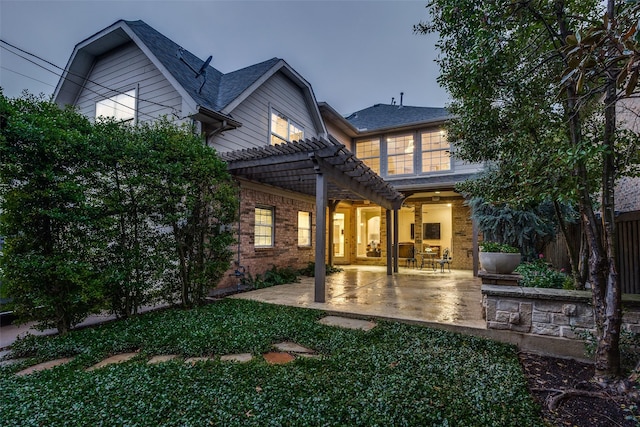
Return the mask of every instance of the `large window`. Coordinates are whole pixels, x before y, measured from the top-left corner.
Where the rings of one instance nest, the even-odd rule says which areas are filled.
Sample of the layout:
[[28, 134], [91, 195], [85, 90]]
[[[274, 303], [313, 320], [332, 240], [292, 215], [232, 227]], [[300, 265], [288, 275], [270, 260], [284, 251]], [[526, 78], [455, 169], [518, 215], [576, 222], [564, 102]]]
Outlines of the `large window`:
[[295, 141], [304, 139], [304, 128], [276, 110], [272, 108], [271, 117], [271, 143], [272, 145]]
[[133, 120], [135, 119], [136, 103], [136, 93], [135, 89], [114, 96], [106, 99], [101, 100], [96, 103], [96, 113], [95, 117], [113, 118], [117, 120], [126, 121]]
[[380, 175], [380, 140], [377, 138], [373, 139], [363, 140], [356, 142], [356, 157], [361, 160], [375, 172]]
[[421, 134], [422, 150], [422, 172], [431, 172], [451, 169], [450, 144], [447, 142], [446, 133], [440, 129], [436, 131], [425, 132]]
[[273, 247], [274, 237], [274, 209], [271, 207], [255, 207], [255, 227], [254, 231], [255, 237], [255, 247]]
[[387, 149], [388, 167], [387, 172], [388, 176], [395, 175], [412, 174], [414, 170], [414, 140], [413, 135], [401, 135], [387, 138]]
[[298, 211], [298, 246], [307, 247], [311, 246], [311, 212]]

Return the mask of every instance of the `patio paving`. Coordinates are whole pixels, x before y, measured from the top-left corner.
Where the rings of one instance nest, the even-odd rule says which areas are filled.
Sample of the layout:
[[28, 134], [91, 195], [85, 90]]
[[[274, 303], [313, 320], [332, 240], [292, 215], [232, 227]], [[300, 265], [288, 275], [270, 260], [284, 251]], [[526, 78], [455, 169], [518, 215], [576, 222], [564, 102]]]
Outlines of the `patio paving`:
[[405, 320], [441, 324], [447, 324], [470, 328], [485, 329], [485, 322], [482, 318], [481, 296], [481, 280], [473, 276], [472, 271], [458, 270], [444, 271], [429, 269], [420, 269], [400, 267], [398, 274], [387, 276], [386, 267], [372, 266], [345, 266], [343, 272], [333, 274], [326, 277], [326, 303], [314, 303], [314, 278], [303, 277], [299, 283], [288, 284], [241, 293], [231, 297], [284, 305], [325, 310], [329, 312]]

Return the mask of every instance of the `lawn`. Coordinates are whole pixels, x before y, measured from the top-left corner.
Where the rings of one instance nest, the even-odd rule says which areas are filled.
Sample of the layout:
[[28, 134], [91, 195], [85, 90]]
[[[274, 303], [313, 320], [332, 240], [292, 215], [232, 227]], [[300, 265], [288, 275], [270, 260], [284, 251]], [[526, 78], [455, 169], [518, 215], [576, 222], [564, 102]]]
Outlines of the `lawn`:
[[[0, 424], [16, 426], [94, 425], [265, 426], [297, 425], [424, 426], [529, 426], [542, 425], [539, 412], [530, 395], [514, 347], [482, 339], [402, 323], [378, 321], [378, 326], [368, 332], [322, 325], [316, 321], [324, 316], [324, 312], [238, 300], [226, 299], [194, 310], [166, 310], [71, 333], [65, 337], [28, 337], [14, 344], [15, 355], [28, 358], [24, 363], [0, 367]], [[313, 359], [299, 358], [287, 365], [269, 365], [260, 357], [280, 341], [292, 341], [316, 351], [321, 356]], [[180, 359], [153, 365], [145, 363], [152, 355], [179, 354], [184, 357], [248, 352], [255, 356], [251, 362], [242, 363], [214, 360], [190, 365]], [[76, 356], [73, 361], [50, 370], [19, 377], [14, 373], [28, 365], [65, 356]], [[110, 355], [139, 349], [139, 355], [130, 361], [89, 372], [84, 370]]]

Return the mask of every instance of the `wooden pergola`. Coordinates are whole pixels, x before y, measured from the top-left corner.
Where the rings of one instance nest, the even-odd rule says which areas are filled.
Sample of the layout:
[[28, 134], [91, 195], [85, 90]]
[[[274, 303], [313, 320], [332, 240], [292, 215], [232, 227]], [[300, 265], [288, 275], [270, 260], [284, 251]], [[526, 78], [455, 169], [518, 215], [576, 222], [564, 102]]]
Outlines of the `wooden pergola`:
[[[343, 144], [330, 137], [309, 139], [277, 145], [238, 150], [221, 154], [221, 158], [227, 163], [229, 172], [234, 176], [304, 194], [314, 196], [316, 200], [315, 267], [315, 302], [325, 302], [325, 267], [327, 236], [327, 208], [329, 208], [329, 219], [340, 201], [357, 201], [368, 200], [386, 209], [387, 253], [387, 275], [398, 271], [398, 259], [392, 255], [398, 252], [398, 212], [404, 200], [404, 196], [357, 158]], [[333, 235], [329, 232], [329, 247], [333, 246]], [[329, 262], [332, 263], [332, 251], [329, 251]]]

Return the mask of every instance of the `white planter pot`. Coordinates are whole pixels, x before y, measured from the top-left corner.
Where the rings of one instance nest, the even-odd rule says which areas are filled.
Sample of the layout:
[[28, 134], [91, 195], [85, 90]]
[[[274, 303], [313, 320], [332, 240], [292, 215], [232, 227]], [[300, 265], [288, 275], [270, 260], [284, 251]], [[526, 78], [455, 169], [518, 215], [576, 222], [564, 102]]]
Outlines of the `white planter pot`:
[[482, 268], [489, 273], [502, 274], [511, 274], [520, 263], [521, 259], [521, 253], [479, 252], [479, 259]]

